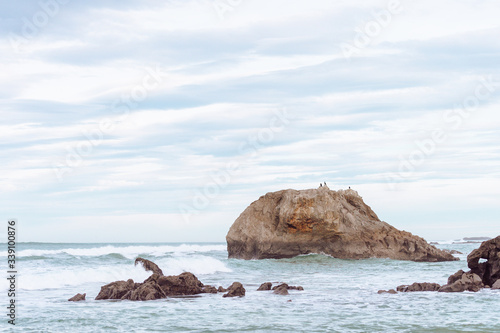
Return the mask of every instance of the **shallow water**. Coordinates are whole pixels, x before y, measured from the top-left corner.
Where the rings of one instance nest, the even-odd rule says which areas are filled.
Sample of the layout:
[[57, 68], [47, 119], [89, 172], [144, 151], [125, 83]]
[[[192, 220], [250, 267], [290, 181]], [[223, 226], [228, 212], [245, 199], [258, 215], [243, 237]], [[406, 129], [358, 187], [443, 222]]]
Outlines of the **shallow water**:
[[[228, 259], [224, 243], [173, 244], [56, 244], [22, 243], [18, 245], [20, 259], [19, 263], [17, 325], [12, 331], [31, 332], [275, 332], [283, 331], [330, 332], [500, 332], [498, 310], [500, 303], [500, 291], [486, 289], [476, 293], [465, 292], [448, 294], [431, 292], [388, 294], [378, 295], [377, 291], [415, 282], [433, 282], [445, 284], [448, 276], [460, 269], [467, 270], [466, 255], [480, 244], [444, 244], [437, 247], [460, 250], [461, 261], [437, 263], [419, 263], [384, 259], [342, 260], [323, 255], [310, 255], [278, 260], [246, 260]], [[94, 300], [102, 285], [118, 280], [132, 279], [140, 283], [151, 274], [132, 264], [138, 255], [156, 262], [166, 275], [191, 271], [205, 284], [228, 286], [235, 281], [241, 281], [248, 292], [241, 298], [223, 298], [221, 293], [143, 302]], [[274, 295], [269, 291], [257, 292], [258, 285], [266, 281], [304, 286], [305, 291], [291, 291], [289, 296]], [[87, 293], [87, 302], [66, 302], [77, 293]], [[0, 328], [10, 330], [5, 315]]]

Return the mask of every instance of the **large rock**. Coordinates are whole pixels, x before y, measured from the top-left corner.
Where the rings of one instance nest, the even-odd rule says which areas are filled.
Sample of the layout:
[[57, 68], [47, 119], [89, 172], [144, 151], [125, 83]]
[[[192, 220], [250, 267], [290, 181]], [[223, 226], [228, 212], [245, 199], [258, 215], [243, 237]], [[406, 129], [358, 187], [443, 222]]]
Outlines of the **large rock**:
[[[468, 266], [471, 270], [471, 272], [477, 274], [485, 285], [493, 286], [500, 278], [500, 236], [497, 236], [496, 238], [483, 242], [478, 249], [474, 250], [467, 256]], [[488, 261], [480, 263], [480, 259], [485, 259]]]
[[405, 231], [401, 231], [380, 220], [372, 210], [354, 190], [331, 191], [326, 185], [317, 189], [303, 190], [284, 190], [265, 194], [250, 205], [237, 219], [231, 227], [226, 237], [229, 257], [247, 259], [283, 258], [312, 253], [324, 253], [337, 258], [350, 259], [358, 259], [375, 257], [419, 261], [450, 261], [459, 259], [429, 244], [423, 239]]

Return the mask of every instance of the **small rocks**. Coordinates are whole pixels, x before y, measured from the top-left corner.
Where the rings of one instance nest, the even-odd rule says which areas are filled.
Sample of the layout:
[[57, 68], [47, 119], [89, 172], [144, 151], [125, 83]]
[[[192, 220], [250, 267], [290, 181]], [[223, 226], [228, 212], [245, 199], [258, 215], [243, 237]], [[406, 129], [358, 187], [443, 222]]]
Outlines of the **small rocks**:
[[397, 291], [393, 289], [389, 289], [391, 290], [380, 290], [376, 293], [381, 294], [387, 294], [385, 293], [392, 294], [397, 294]]
[[227, 292], [227, 289], [222, 287], [223, 286], [219, 286], [218, 290], [216, 291], [221, 292]]
[[205, 293], [210, 293], [214, 294], [218, 293], [218, 289], [216, 287], [208, 285], [206, 285], [202, 288], [202, 292]]
[[426, 282], [422, 283], [418, 283], [416, 282], [410, 285], [401, 285], [397, 287], [397, 291], [400, 292], [410, 292], [429, 291], [438, 291], [441, 286], [439, 284], [433, 283], [428, 283]]
[[283, 295], [287, 295], [289, 294], [288, 290], [297, 290], [302, 291], [305, 289], [301, 286], [289, 286], [288, 284], [284, 283], [278, 285], [273, 287], [271, 282], [265, 282], [256, 290], [259, 291], [266, 291], [273, 290], [273, 294]]
[[273, 288], [273, 294], [282, 295], [288, 295], [288, 285], [286, 284], [282, 284], [278, 286]]
[[462, 252], [455, 250], [443, 249], [443, 251], [453, 255], [454, 254], [463, 254]]
[[74, 296], [71, 298], [67, 300], [70, 301], [77, 302], [80, 301], [85, 301], [86, 293], [82, 294], [79, 293]]
[[245, 296], [246, 291], [242, 284], [239, 282], [235, 282], [227, 289], [228, 291], [228, 293], [223, 295], [224, 298], [229, 297], [238, 297]]

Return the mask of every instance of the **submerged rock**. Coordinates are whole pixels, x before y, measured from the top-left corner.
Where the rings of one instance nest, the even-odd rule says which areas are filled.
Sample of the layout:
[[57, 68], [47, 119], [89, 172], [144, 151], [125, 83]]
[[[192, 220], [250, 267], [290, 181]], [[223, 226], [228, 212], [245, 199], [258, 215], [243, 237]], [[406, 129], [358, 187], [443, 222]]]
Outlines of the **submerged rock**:
[[229, 257], [246, 259], [283, 258], [312, 253], [324, 253], [337, 258], [350, 259], [358, 259], [375, 257], [419, 261], [450, 261], [459, 259], [429, 244], [423, 239], [408, 232], [399, 230], [380, 220], [354, 189], [334, 191], [325, 186], [316, 189], [298, 191], [289, 189], [265, 194], [250, 205], [236, 220], [231, 227], [226, 237]]
[[86, 293], [82, 294], [79, 293], [77, 294], [71, 298], [67, 300], [70, 301], [76, 302], [79, 301], [85, 301]]
[[286, 284], [282, 284], [272, 289], [274, 290], [273, 292], [274, 294], [283, 295], [287, 295], [289, 294], [288, 289], [288, 285]]
[[381, 294], [386, 294], [384, 293], [393, 294], [397, 294], [397, 291], [393, 289], [389, 289], [391, 290], [380, 290], [376, 293]]
[[223, 297], [238, 297], [245, 296], [246, 291], [242, 284], [239, 282], [235, 282], [227, 289], [228, 293], [223, 295]]

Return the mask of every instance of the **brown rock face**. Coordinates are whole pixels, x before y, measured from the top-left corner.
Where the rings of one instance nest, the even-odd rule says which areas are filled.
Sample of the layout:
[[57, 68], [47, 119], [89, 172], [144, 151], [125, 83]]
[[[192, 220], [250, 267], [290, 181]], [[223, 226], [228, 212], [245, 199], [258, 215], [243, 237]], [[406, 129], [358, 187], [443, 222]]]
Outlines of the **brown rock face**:
[[471, 291], [476, 292], [483, 288], [484, 286], [480, 278], [477, 274], [469, 272], [466, 273], [461, 270], [449, 277], [448, 284], [443, 286], [439, 288], [438, 292], [456, 292]]
[[234, 297], [245, 296], [246, 291], [242, 284], [239, 282], [235, 282], [227, 289], [228, 293], [223, 295], [223, 297]]
[[[468, 266], [471, 270], [471, 272], [477, 274], [485, 285], [491, 286], [500, 279], [500, 236], [497, 236], [496, 238], [483, 242], [478, 249], [474, 250], [467, 256]], [[479, 259], [486, 259], [487, 261], [479, 264]]]
[[285, 258], [311, 253], [324, 253], [341, 259], [360, 259], [374, 257], [419, 261], [450, 261], [458, 259], [449, 254], [430, 245], [423, 239], [405, 231], [401, 231], [380, 220], [372, 210], [353, 189], [333, 191], [324, 186], [317, 189], [303, 190], [285, 190], [269, 193], [261, 197], [247, 208], [232, 225], [226, 237], [229, 257], [246, 259]]

